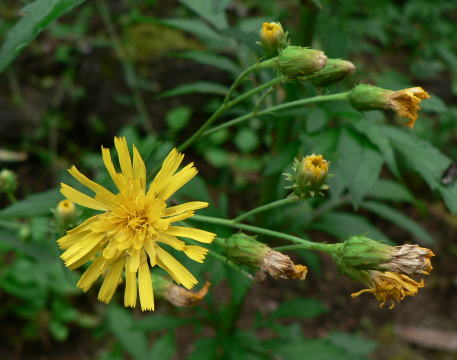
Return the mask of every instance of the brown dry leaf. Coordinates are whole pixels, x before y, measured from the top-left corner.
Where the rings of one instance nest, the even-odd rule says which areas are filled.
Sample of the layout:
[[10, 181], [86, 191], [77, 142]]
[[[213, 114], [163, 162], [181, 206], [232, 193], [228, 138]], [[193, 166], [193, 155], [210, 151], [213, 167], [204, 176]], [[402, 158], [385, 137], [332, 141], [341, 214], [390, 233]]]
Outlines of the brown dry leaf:
[[443, 350], [450, 351], [457, 351], [457, 332], [435, 329], [423, 327], [411, 327], [395, 326], [395, 333], [407, 341], [418, 345], [427, 348]]

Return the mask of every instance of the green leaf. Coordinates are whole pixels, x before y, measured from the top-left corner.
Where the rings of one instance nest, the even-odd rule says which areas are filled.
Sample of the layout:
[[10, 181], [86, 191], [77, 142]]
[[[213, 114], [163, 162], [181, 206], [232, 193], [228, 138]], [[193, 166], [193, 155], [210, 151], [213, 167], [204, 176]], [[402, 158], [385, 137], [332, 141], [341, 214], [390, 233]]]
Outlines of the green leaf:
[[327, 309], [319, 300], [311, 298], [296, 298], [291, 300], [283, 302], [275, 311], [270, 314], [271, 319], [280, 318], [313, 318], [318, 316], [327, 312]]
[[447, 206], [453, 214], [457, 214], [457, 182], [446, 186], [441, 183], [441, 178], [443, 173], [451, 163], [451, 160], [430, 144], [403, 130], [392, 126], [382, 126], [383, 133], [387, 135], [395, 149], [403, 155], [408, 160], [407, 164], [420, 174], [432, 190], [438, 190], [443, 198]]
[[48, 248], [39, 245], [34, 243], [21, 241], [18, 237], [16, 232], [9, 229], [2, 228], [0, 223], [0, 243], [5, 244], [14, 249], [18, 251], [28, 255], [40, 261], [46, 261], [55, 260], [49, 253]]
[[279, 153], [272, 156], [265, 169], [263, 175], [266, 176], [272, 175], [276, 173], [281, 173], [285, 169], [292, 164], [293, 160], [297, 153], [300, 143], [296, 141], [295, 142], [291, 142], [286, 145]]
[[148, 359], [153, 359], [168, 360], [172, 359], [172, 358], [175, 353], [175, 349], [174, 338], [172, 333], [168, 333], [157, 339], [152, 348], [149, 355]]
[[231, 0], [212, 0], [212, 10], [214, 14], [216, 14], [225, 10], [226, 7], [230, 4]]
[[0, 211], [0, 219], [13, 218], [21, 218], [46, 215], [49, 215], [52, 208], [55, 208], [59, 200], [63, 199], [58, 190], [50, 190], [44, 192], [31, 195], [27, 197], [23, 200], [15, 203], [5, 208]]
[[367, 141], [360, 138], [355, 134], [348, 131], [343, 131], [341, 135], [340, 141], [338, 149], [339, 156], [337, 164], [337, 170], [339, 174], [345, 182], [351, 194], [351, 198], [354, 206], [357, 206], [372, 186], [378, 179], [382, 163], [382, 158], [378, 152]]
[[406, 230], [416, 238], [418, 243], [429, 244], [433, 244], [434, 241], [431, 235], [421, 226], [411, 219], [400, 212], [384, 204], [378, 202], [370, 201], [365, 201], [361, 203], [361, 207], [366, 209], [393, 223]]
[[414, 197], [408, 189], [404, 185], [394, 181], [382, 179], [378, 179], [378, 180], [372, 187], [368, 192], [367, 196], [372, 197], [377, 199], [394, 201], [403, 202], [414, 203], [415, 200]]
[[8, 65], [15, 59], [24, 48], [44, 30], [54, 21], [64, 14], [68, 12], [86, 0], [36, 0], [21, 9], [21, 13], [25, 14], [13, 27], [6, 36], [5, 41], [0, 50], [0, 72], [3, 72]]
[[236, 75], [241, 72], [241, 68], [228, 58], [215, 54], [211, 52], [197, 51], [189, 51], [185, 52], [180, 52], [171, 56], [181, 58], [192, 60], [200, 63], [206, 65], [212, 66], [230, 73]]
[[252, 130], [248, 128], [241, 128], [237, 133], [234, 139], [234, 142], [240, 151], [244, 153], [249, 153], [256, 149], [259, 144], [259, 139], [257, 133]]
[[215, 338], [200, 338], [194, 342], [193, 345], [195, 349], [185, 360], [212, 360], [216, 359], [217, 350], [219, 345], [219, 341]]
[[120, 307], [112, 304], [108, 309], [107, 314], [108, 326], [123, 349], [131, 355], [134, 360], [145, 360], [149, 359], [148, 354], [148, 350], [146, 334], [138, 330], [132, 329], [134, 321], [131, 312], [127, 311]]
[[187, 94], [200, 93], [209, 93], [221, 95], [225, 95], [229, 89], [223, 85], [218, 83], [208, 82], [200, 81], [202, 82], [198, 82], [182, 85], [177, 87], [171, 90], [169, 90], [161, 94], [157, 97], [158, 99], [163, 98], [181, 95]]
[[214, 148], [207, 149], [204, 155], [205, 160], [213, 166], [216, 167], [221, 167], [226, 166], [229, 162], [229, 153], [225, 150], [221, 148], [213, 147]]
[[322, 129], [327, 123], [328, 122], [328, 118], [326, 112], [319, 108], [314, 108], [308, 111], [306, 118], [306, 131], [310, 133], [312, 133]]
[[311, 228], [323, 231], [333, 235], [338, 238], [344, 240], [353, 235], [363, 235], [382, 242], [391, 242], [389, 238], [384, 234], [372, 225], [371, 225], [369, 221], [363, 217], [357, 215], [340, 212], [328, 212], [320, 216], [317, 221], [310, 226]]
[[219, 34], [199, 19], [192, 19], [170, 18], [162, 19], [158, 20], [153, 18], [143, 16], [138, 18], [139, 21], [144, 21], [154, 23], [156, 24], [158, 22], [161, 24], [170, 26], [190, 33], [200, 38], [209, 40], [209, 41], [222, 47], [228, 43], [228, 39], [225, 37]]
[[164, 330], [169, 330], [182, 325], [192, 322], [192, 319], [186, 319], [160, 314], [153, 315], [149, 315], [135, 322], [135, 323], [131, 328], [150, 332]]
[[217, 15], [214, 11], [213, 0], [180, 0], [181, 3], [185, 5], [200, 16], [211, 24], [217, 29], [223, 29], [227, 27], [227, 21], [224, 12], [218, 12]]
[[191, 114], [191, 108], [190, 108], [186, 106], [179, 106], [181, 107], [176, 107], [172, 109], [167, 113], [166, 117], [166, 121], [168, 125], [173, 132], [177, 131], [185, 127], [187, 124], [190, 118]]
[[370, 354], [377, 346], [376, 342], [362, 337], [358, 335], [340, 332], [335, 331], [329, 334], [326, 338], [329, 342], [345, 350], [349, 354], [356, 356], [361, 356]]

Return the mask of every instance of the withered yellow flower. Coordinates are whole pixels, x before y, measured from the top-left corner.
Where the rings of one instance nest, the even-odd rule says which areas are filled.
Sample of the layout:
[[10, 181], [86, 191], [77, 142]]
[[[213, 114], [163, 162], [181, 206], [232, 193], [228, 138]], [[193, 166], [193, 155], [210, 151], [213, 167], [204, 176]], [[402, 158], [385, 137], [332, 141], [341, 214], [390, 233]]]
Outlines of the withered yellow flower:
[[351, 297], [356, 297], [364, 293], [372, 293], [380, 303], [380, 307], [383, 307], [386, 302], [390, 302], [389, 309], [393, 309], [396, 302], [399, 302], [407, 296], [415, 296], [417, 293], [419, 288], [423, 288], [425, 285], [423, 281], [418, 282], [405, 275], [392, 272], [383, 272], [375, 270], [367, 271], [367, 288], [352, 294]]
[[178, 283], [189, 289], [197, 283], [197, 279], [162, 246], [169, 246], [198, 262], [203, 262], [208, 249], [194, 245], [188, 245], [177, 237], [189, 238], [204, 243], [211, 243], [216, 235], [203, 230], [172, 225], [172, 223], [189, 218], [194, 215], [194, 211], [207, 207], [209, 203], [196, 201], [168, 207], [166, 201], [180, 188], [196, 175], [197, 171], [192, 162], [177, 172], [184, 156], [174, 149], [168, 155], [164, 161], [160, 171], [147, 188], [146, 181], [146, 167], [137, 149], [133, 145], [133, 159], [131, 158], [126, 138], [115, 138], [114, 142], [118, 155], [121, 171], [117, 172], [111, 158], [110, 149], [102, 147], [102, 155], [105, 166], [117, 189], [116, 194], [89, 179], [73, 166], [68, 172], [82, 184], [95, 193], [93, 198], [65, 184], [61, 184], [61, 193], [74, 203], [103, 212], [88, 219], [58, 240], [59, 247], [66, 250], [61, 257], [68, 268], [75, 269], [92, 260], [92, 263], [79, 279], [77, 286], [86, 292], [100, 276], [104, 277], [98, 296], [99, 300], [105, 303], [110, 302], [124, 274], [125, 282], [124, 305], [128, 307], [136, 307], [138, 293], [142, 311], [154, 309], [153, 288], [150, 267], [158, 266], [165, 270]]
[[211, 284], [211, 283], [207, 281], [202, 288], [195, 292], [186, 289], [173, 283], [165, 277], [158, 275], [153, 275], [153, 281], [156, 285], [157, 291], [157, 297], [162, 298], [166, 300], [172, 304], [179, 307], [189, 307], [197, 305], [206, 295]]
[[288, 279], [305, 280], [307, 273], [307, 267], [303, 265], [298, 264], [294, 264], [288, 255], [282, 253], [271, 249], [268, 249], [263, 256], [261, 263], [260, 268], [270, 274], [274, 278]]
[[414, 244], [405, 244], [403, 245], [393, 247], [390, 260], [381, 266], [383, 266], [391, 271], [411, 275], [415, 275], [422, 274], [429, 275], [433, 268], [431, 262], [431, 258], [435, 255], [430, 249], [421, 247]]
[[420, 102], [431, 97], [422, 87], [416, 87], [395, 91], [385, 89], [369, 85], [361, 84], [352, 89], [349, 95], [349, 101], [354, 108], [361, 111], [370, 110], [392, 110], [399, 116], [409, 120], [407, 124], [410, 128], [413, 128], [418, 116], [418, 112], [420, 109]]
[[268, 52], [273, 53], [284, 48], [287, 44], [287, 35], [284, 31], [281, 24], [278, 22], [264, 22], [259, 33], [260, 40], [262, 45]]

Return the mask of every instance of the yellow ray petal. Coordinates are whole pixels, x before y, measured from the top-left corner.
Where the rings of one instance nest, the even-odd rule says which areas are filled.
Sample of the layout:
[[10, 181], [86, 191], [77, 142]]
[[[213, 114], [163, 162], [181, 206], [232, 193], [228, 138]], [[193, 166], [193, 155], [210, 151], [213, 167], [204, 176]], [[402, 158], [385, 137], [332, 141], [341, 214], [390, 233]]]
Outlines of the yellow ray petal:
[[110, 302], [121, 279], [121, 275], [125, 262], [125, 258], [120, 258], [114, 262], [111, 266], [107, 273], [99, 292], [98, 298], [101, 302], [108, 303]]
[[129, 271], [130, 264], [130, 257], [127, 257], [125, 265], [125, 273], [126, 283], [124, 297], [124, 303], [125, 307], [130, 307], [134, 308], [136, 306], [137, 296], [137, 281], [136, 272], [133, 272]]
[[117, 173], [113, 164], [109, 149], [107, 148], [102, 147], [102, 155], [103, 161], [108, 172], [110, 176], [117, 188], [121, 191], [126, 188], [126, 183], [124, 179], [121, 174]]
[[180, 221], [190, 218], [194, 215], [194, 212], [193, 211], [189, 211], [177, 215], [165, 218], [162, 218], [163, 221], [167, 221], [169, 223], [167, 224]]
[[144, 248], [149, 258], [150, 263], [151, 267], [154, 267], [156, 264], [156, 244], [151, 239], [147, 239], [144, 245]]
[[148, 192], [148, 197], [154, 197], [156, 193], [160, 192], [163, 187], [166, 186], [169, 180], [176, 171], [181, 163], [184, 157], [184, 155], [180, 153], [175, 149], [172, 149], [163, 162], [162, 166], [160, 170], [154, 179], [151, 183]]
[[203, 261], [205, 258], [209, 250], [200, 246], [192, 245], [186, 245], [184, 249], [183, 250], [186, 255], [193, 260], [197, 262], [203, 263]]
[[93, 284], [99, 277], [105, 269], [106, 261], [101, 256], [95, 260], [83, 274], [77, 283], [77, 287], [86, 292], [90, 289]]
[[159, 190], [158, 197], [166, 200], [171, 196], [179, 189], [194, 177], [198, 173], [193, 163], [190, 163], [177, 173], [171, 177], [166, 186]]
[[125, 137], [120, 137], [122, 138], [115, 137], [114, 140], [115, 145], [118, 155], [120, 165], [122, 173], [127, 179], [133, 179], [133, 172], [132, 163], [126, 139]]
[[74, 270], [85, 264], [93, 259], [97, 253], [101, 251], [101, 245], [99, 244], [89, 252], [80, 259], [74, 263], [70, 266], [69, 267], [70, 270]]
[[130, 262], [128, 271], [133, 272], [137, 272], [140, 262], [140, 256], [142, 252], [141, 248], [137, 250], [133, 250], [131, 255], [130, 256]]
[[61, 182], [61, 193], [68, 199], [79, 205], [87, 207], [96, 210], [106, 211], [110, 208], [105, 204], [104, 204], [99, 201], [92, 198], [73, 188]]
[[82, 258], [97, 246], [103, 239], [105, 235], [104, 234], [88, 233], [81, 241], [75, 244], [68, 249], [61, 255], [61, 259], [64, 261], [66, 266], [69, 267], [71, 266]]
[[193, 202], [189, 202], [167, 208], [164, 211], [164, 215], [167, 216], [172, 216], [180, 214], [184, 212], [190, 211], [194, 211], [200, 209], [205, 208], [208, 206], [208, 202], [194, 201]]
[[207, 243], [211, 243], [217, 234], [206, 231], [198, 229], [185, 227], [175, 226], [171, 226], [164, 232], [170, 235], [179, 236], [189, 238], [200, 242]]
[[165, 270], [170, 273], [173, 279], [179, 284], [181, 284], [188, 289], [192, 288], [196, 284], [198, 283], [197, 279], [180, 263], [171, 255], [167, 252], [158, 246], [156, 247], [157, 253], [157, 264]]
[[139, 287], [139, 294], [141, 307], [141, 311], [154, 310], [154, 299], [153, 294], [152, 281], [149, 267], [144, 256], [139, 267], [138, 277]]
[[133, 171], [135, 179], [139, 181], [141, 188], [143, 192], [144, 193], [146, 189], [146, 168], [143, 160], [136, 147], [134, 145], [133, 147]]
[[174, 236], [169, 235], [164, 233], [160, 233], [159, 238], [156, 240], [165, 244], [169, 245], [175, 249], [181, 251], [184, 249], [186, 245], [184, 241], [179, 240]]

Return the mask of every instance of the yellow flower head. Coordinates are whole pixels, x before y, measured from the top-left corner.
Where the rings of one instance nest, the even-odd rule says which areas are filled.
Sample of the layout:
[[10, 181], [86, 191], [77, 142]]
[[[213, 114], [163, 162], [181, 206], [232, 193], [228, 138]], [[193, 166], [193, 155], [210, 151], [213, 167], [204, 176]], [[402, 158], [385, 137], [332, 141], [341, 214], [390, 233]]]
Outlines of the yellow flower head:
[[408, 124], [407, 122], [408, 127], [413, 128], [418, 116], [417, 114], [420, 109], [419, 105], [422, 100], [430, 98], [430, 95], [421, 87], [413, 87], [393, 92], [389, 96], [390, 106], [395, 112], [399, 116], [403, 118], [409, 119]]
[[284, 48], [287, 44], [287, 35], [284, 31], [280, 23], [278, 22], [264, 22], [259, 33], [260, 38], [262, 46], [267, 50], [267, 52], [273, 53]]
[[389, 310], [395, 307], [395, 302], [399, 302], [407, 296], [415, 296], [417, 293], [419, 288], [423, 288], [425, 285], [423, 281], [417, 282], [406, 275], [392, 272], [383, 272], [375, 270], [367, 271], [367, 281], [369, 288], [351, 294], [351, 297], [356, 297], [363, 293], [372, 293], [380, 303], [380, 307], [383, 307], [386, 302], [390, 302]]
[[103, 212], [88, 219], [58, 240], [59, 247], [66, 250], [61, 257], [68, 268], [75, 269], [92, 260], [92, 263], [79, 280], [77, 286], [86, 292], [100, 276], [105, 277], [98, 295], [99, 300], [105, 303], [109, 303], [125, 273], [124, 306], [135, 307], [138, 293], [142, 310], [154, 310], [154, 302], [150, 268], [157, 265], [169, 273], [176, 282], [189, 289], [197, 283], [196, 278], [162, 246], [169, 246], [202, 263], [208, 250], [200, 246], [188, 245], [177, 237], [189, 238], [204, 243], [210, 243], [216, 235], [203, 230], [172, 225], [172, 223], [186, 219], [194, 215], [194, 211], [208, 206], [208, 203], [196, 201], [168, 207], [166, 201], [180, 188], [195, 176], [197, 172], [192, 162], [177, 172], [184, 156], [174, 149], [168, 155], [164, 161], [160, 171], [147, 188], [146, 181], [146, 167], [137, 149], [133, 145], [133, 159], [131, 158], [126, 138], [115, 138], [114, 142], [118, 155], [121, 171], [117, 172], [113, 164], [109, 148], [102, 148], [102, 157], [107, 170], [117, 189], [116, 194], [89, 179], [74, 167], [69, 168], [69, 173], [85, 186], [96, 194], [93, 198], [65, 184], [61, 184], [61, 193], [74, 203]]
[[293, 195], [304, 199], [317, 194], [322, 194], [321, 190], [327, 190], [329, 185], [323, 184], [329, 175], [328, 172], [330, 163], [321, 155], [313, 154], [302, 158], [302, 160], [295, 159], [293, 165], [293, 170], [292, 174], [284, 173], [286, 180], [291, 181], [292, 185], [286, 187], [286, 189], [293, 189]]
[[63, 200], [58, 203], [57, 208], [57, 213], [61, 216], [65, 218], [71, 217], [74, 215], [76, 210], [73, 202], [69, 200]]

